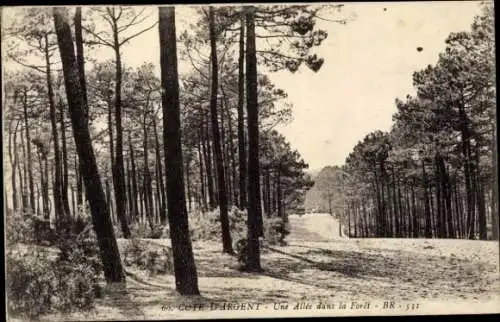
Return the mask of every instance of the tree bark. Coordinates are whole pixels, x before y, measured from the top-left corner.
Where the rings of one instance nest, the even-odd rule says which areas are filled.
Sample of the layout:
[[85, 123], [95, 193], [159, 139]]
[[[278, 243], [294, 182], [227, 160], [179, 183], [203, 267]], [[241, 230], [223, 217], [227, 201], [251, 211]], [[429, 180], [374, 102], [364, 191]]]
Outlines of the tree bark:
[[67, 148], [66, 133], [65, 124], [64, 106], [62, 102], [59, 102], [60, 120], [61, 135], [62, 147], [62, 169], [63, 167], [62, 179], [61, 194], [63, 205], [65, 209], [66, 214], [70, 216], [71, 214], [69, 203], [68, 190], [68, 169]]
[[133, 214], [137, 221], [141, 212], [141, 215], [143, 211], [139, 212], [138, 201], [138, 191], [137, 174], [135, 161], [134, 154], [134, 150], [131, 142], [131, 138], [130, 133], [128, 137], [129, 144], [129, 148], [131, 165], [132, 187], [133, 210]]
[[221, 225], [223, 253], [233, 254], [231, 235], [229, 227], [228, 208], [228, 204], [226, 188], [225, 175], [222, 152], [221, 141], [221, 136], [219, 130], [218, 117], [217, 113], [218, 83], [218, 71], [217, 50], [215, 30], [215, 16], [213, 6], [209, 6], [209, 20], [210, 42], [211, 52], [210, 57], [212, 74], [211, 72], [211, 83], [210, 106], [211, 121], [214, 146], [214, 150], [217, 174], [219, 208]]
[[116, 211], [117, 217], [120, 223], [124, 238], [130, 238], [131, 234], [128, 225], [126, 215], [126, 197], [124, 171], [123, 148], [122, 110], [121, 94], [122, 84], [122, 66], [120, 48], [118, 36], [117, 23], [115, 19], [113, 26], [114, 49], [116, 69], [115, 96], [115, 115], [116, 137], [116, 149], [113, 167], [113, 180], [115, 196]]
[[163, 174], [161, 158], [159, 141], [157, 129], [156, 116], [153, 123], [156, 147], [156, 157], [158, 165], [158, 176], [160, 191], [160, 221], [162, 225], [165, 225], [167, 220], [166, 216], [166, 206], [165, 187], [163, 179]]
[[244, 68], [245, 58], [245, 17], [243, 9], [241, 15], [239, 46], [238, 71], [238, 104], [237, 111], [238, 143], [239, 178], [239, 205], [240, 209], [247, 209], [247, 181], [246, 177], [247, 173], [247, 165], [246, 148], [245, 135], [244, 112], [245, 88]]
[[498, 199], [499, 199], [499, 193], [498, 184], [499, 186], [498, 177], [498, 150], [497, 145], [498, 141], [497, 126], [494, 126], [493, 132], [492, 143], [493, 147], [492, 148], [493, 161], [492, 170], [492, 200], [491, 211], [492, 221], [492, 240], [499, 240], [499, 223], [500, 215]]
[[25, 125], [25, 134], [27, 150], [28, 181], [30, 194], [29, 198], [30, 202], [30, 206], [33, 212], [36, 213], [35, 192], [34, 188], [33, 169], [31, 142], [29, 127], [28, 115], [27, 106], [27, 93], [25, 90], [23, 100], [23, 113]]
[[210, 146], [210, 137], [209, 133], [208, 116], [204, 127], [205, 131], [204, 135], [205, 141], [201, 141], [205, 143], [202, 146], [204, 151], [205, 163], [206, 174], [208, 191], [209, 203], [209, 210], [213, 210], [216, 207], [214, 187], [213, 184], [212, 161], [211, 151]]
[[[78, 67], [78, 74], [82, 91], [85, 95], [81, 98], [85, 101], [85, 108], [84, 112], [85, 118], [84, 122], [89, 123], [89, 113], [88, 109], [89, 107], [87, 99], [87, 91], [86, 86], [85, 69], [84, 50], [83, 46], [82, 25], [82, 18], [81, 7], [77, 7], [76, 10], [74, 19], [75, 31], [76, 59]], [[77, 178], [77, 206], [83, 206], [83, 179], [81, 175], [83, 171], [81, 168], [83, 163], [78, 162], [79, 171], [78, 172], [79, 174]]]
[[52, 74], [49, 50], [48, 35], [45, 35], [44, 40], [44, 50], [46, 69], [46, 78], [48, 94], [49, 108], [54, 149], [54, 153], [55, 169], [53, 187], [54, 210], [55, 212], [56, 224], [59, 230], [58, 224], [61, 220], [66, 217], [65, 209], [63, 205], [62, 194], [62, 184], [61, 161], [58, 133], [57, 129], [56, 110], [54, 99], [54, 93], [52, 79]]
[[163, 116], [163, 128], [166, 165], [166, 181], [168, 215], [173, 254], [176, 289], [181, 295], [199, 295], [198, 280], [189, 231], [188, 219], [184, 193], [184, 186], [182, 168], [183, 163], [181, 137], [179, 93], [176, 38], [175, 17], [175, 7], [159, 7], [159, 27], [161, 72]]
[[91, 210], [93, 226], [98, 240], [105, 278], [108, 283], [115, 282], [125, 283], [125, 276], [121, 263], [120, 256], [109, 214], [93, 148], [89, 131], [87, 124], [84, 120], [86, 110], [84, 96], [78, 76], [78, 67], [76, 61], [67, 8], [62, 7], [53, 8], [55, 28], [62, 62], [67, 99], [69, 107], [74, 138], [77, 152], [82, 164], [82, 173]]
[[248, 217], [247, 224], [248, 234], [247, 238], [248, 252], [248, 258], [247, 271], [261, 271], [260, 256], [259, 233], [259, 218], [261, 218], [261, 206], [259, 181], [260, 177], [259, 160], [259, 131], [258, 108], [257, 83], [256, 39], [255, 32], [255, 7], [251, 6], [245, 7], [246, 17], [246, 27], [247, 31], [246, 40], [246, 81], [247, 91], [248, 143], [249, 154], [248, 161]]

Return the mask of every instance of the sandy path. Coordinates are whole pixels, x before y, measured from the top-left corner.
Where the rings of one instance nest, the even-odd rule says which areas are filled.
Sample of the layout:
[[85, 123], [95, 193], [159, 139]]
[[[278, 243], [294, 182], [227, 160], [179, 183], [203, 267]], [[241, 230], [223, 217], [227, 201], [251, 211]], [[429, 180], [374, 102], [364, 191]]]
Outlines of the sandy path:
[[333, 218], [331, 215], [325, 213], [317, 214], [306, 214], [301, 216], [295, 215], [290, 215], [289, 220], [291, 228], [291, 232], [287, 239], [289, 241], [319, 242], [338, 239], [340, 238], [339, 233], [339, 225], [338, 220]]
[[[339, 237], [337, 221], [327, 214], [290, 216], [291, 234], [287, 237], [288, 245], [283, 247], [273, 246], [262, 254], [263, 274], [250, 274], [238, 271], [234, 257], [221, 253], [221, 244], [212, 242], [197, 242], [193, 243], [201, 297], [181, 298], [175, 292], [175, 282], [172, 275], [150, 276], [145, 272], [127, 266], [128, 275], [126, 291], [108, 290], [103, 298], [97, 300], [95, 309], [90, 312], [48, 316], [46, 320], [158, 319], [212, 318], [290, 316], [399, 315], [410, 314], [500, 312], [498, 242], [489, 241], [408, 239], [350, 239]], [[228, 304], [263, 303], [258, 311], [208, 309], [214, 305]], [[369, 308], [339, 310], [338, 305], [342, 302], [351, 307], [354, 303], [371, 303]], [[145, 240], [152, 249], [169, 245], [169, 240]], [[384, 301], [395, 301], [396, 307], [389, 311], [383, 308]], [[336, 309], [314, 309], [320, 303], [336, 305]], [[274, 303], [288, 303], [289, 309], [275, 310]], [[313, 307], [297, 311], [292, 308], [299, 303]], [[200, 310], [184, 310], [188, 305], [204, 307]], [[121, 250], [128, 241], [119, 240]], [[163, 311], [161, 307], [172, 307], [171, 311]], [[419, 307], [409, 310], [411, 304]]]

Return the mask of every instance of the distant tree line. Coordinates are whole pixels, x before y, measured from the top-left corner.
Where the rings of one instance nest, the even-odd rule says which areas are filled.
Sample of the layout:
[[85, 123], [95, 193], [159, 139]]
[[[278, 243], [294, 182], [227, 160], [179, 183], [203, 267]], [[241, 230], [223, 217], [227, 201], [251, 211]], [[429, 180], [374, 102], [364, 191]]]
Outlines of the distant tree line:
[[[470, 32], [451, 33], [446, 40], [445, 51], [440, 54], [437, 64], [414, 73], [413, 80], [417, 95], [396, 100], [397, 111], [393, 117], [394, 123], [390, 132], [374, 131], [357, 144], [347, 158], [344, 166], [337, 168], [337, 177], [323, 188], [324, 192], [333, 191], [327, 187], [342, 186], [341, 190], [331, 194], [336, 196], [336, 203], [351, 237], [406, 237], [486, 239], [498, 239], [498, 204], [496, 126], [496, 95], [494, 23], [493, 6], [484, 4], [482, 14], [475, 18]], [[317, 177], [316, 181], [325, 180]]]

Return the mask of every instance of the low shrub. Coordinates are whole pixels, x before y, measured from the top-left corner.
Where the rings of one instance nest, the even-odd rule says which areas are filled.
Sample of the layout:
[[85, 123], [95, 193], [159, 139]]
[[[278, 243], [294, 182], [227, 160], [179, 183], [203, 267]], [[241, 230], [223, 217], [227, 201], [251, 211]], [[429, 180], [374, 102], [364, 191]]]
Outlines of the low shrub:
[[124, 257], [124, 266], [134, 266], [142, 270], [146, 270], [150, 275], [161, 274], [169, 274], [173, 273], [173, 269], [172, 252], [170, 247], [167, 247], [153, 244], [150, 242], [136, 238], [131, 238], [125, 246], [123, 253]]
[[[168, 226], [160, 225], [154, 225], [152, 230], [149, 225], [134, 223], [129, 226], [131, 233], [131, 238], [148, 238], [152, 239], [169, 238], [169, 231]], [[123, 234], [121, 228], [117, 226], [114, 226], [115, 234], [115, 238], [123, 238]]]
[[[190, 214], [189, 220], [191, 237], [193, 241], [198, 240], [221, 240], [221, 228], [219, 207], [209, 212], [197, 212]], [[246, 237], [247, 216], [246, 211], [241, 210], [236, 207], [232, 207], [228, 213], [229, 219], [229, 226], [233, 240]]]
[[98, 254], [98, 249], [92, 227], [87, 218], [81, 218], [68, 225], [68, 232], [63, 236], [57, 239], [56, 247], [51, 248], [34, 245], [20, 245], [10, 248], [6, 255], [7, 296], [8, 308], [12, 316], [20, 316], [32, 319], [44, 313], [52, 311], [68, 312], [74, 310], [89, 310], [93, 305], [94, 299], [100, 295], [99, 281], [102, 271], [101, 263]]
[[290, 233], [285, 222], [282, 217], [274, 216], [270, 218], [266, 218], [264, 228], [264, 232], [265, 240], [270, 244], [268, 245], [273, 245], [284, 244], [284, 238]]
[[[221, 238], [221, 226], [220, 222], [219, 207], [212, 211], [204, 213], [198, 212], [191, 214], [189, 220], [191, 237], [193, 241], [200, 240], [206, 240], [219, 241]], [[284, 237], [289, 234], [284, 221], [281, 217], [273, 216], [271, 218], [263, 217], [264, 235], [260, 245], [270, 245], [283, 244]], [[229, 216], [229, 223], [232, 239], [236, 241], [247, 238], [247, 211], [238, 209], [237, 207], [232, 207], [228, 214]]]
[[6, 228], [5, 226], [6, 240], [7, 244], [12, 245], [17, 243], [30, 244], [41, 244], [50, 245], [54, 243], [55, 239], [55, 232], [50, 226], [50, 221], [41, 218], [29, 212], [15, 211], [8, 211], [5, 216], [5, 220]]

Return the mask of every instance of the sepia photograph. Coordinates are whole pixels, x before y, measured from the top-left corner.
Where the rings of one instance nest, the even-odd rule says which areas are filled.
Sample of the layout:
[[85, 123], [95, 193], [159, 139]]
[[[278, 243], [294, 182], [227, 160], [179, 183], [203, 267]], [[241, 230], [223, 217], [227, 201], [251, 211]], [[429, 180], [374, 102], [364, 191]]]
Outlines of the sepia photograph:
[[500, 313], [500, 274], [497, 110], [496, 91], [495, 13], [493, 1], [395, 1], [387, 2], [262, 3], [150, 5], [5, 6], [1, 8], [4, 238], [6, 321], [96, 321], [368, 316], [454, 315]]

